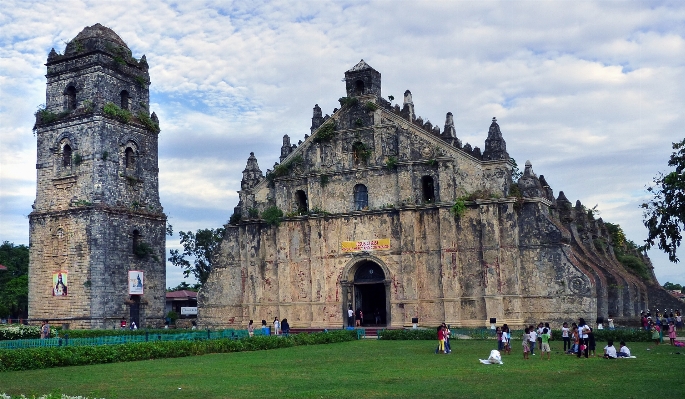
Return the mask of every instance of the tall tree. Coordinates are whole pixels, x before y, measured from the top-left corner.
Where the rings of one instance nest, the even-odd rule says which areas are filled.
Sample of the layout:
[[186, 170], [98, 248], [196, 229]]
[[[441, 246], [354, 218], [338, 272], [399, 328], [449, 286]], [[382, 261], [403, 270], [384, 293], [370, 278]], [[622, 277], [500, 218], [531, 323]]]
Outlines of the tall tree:
[[660, 173], [654, 180], [655, 185], [646, 189], [654, 196], [651, 200], [642, 204], [644, 218], [643, 223], [648, 229], [648, 237], [645, 241], [645, 248], [649, 249], [656, 244], [658, 248], [667, 253], [670, 261], [675, 263], [679, 261], [676, 252], [682, 241], [681, 232], [685, 223], [685, 139], [672, 145], [674, 150], [667, 165], [676, 169], [666, 174]]
[[0, 317], [21, 318], [27, 317], [28, 313], [28, 278], [29, 248], [24, 245], [15, 246], [14, 244], [4, 241], [0, 248], [0, 264], [4, 265], [8, 269], [0, 271]]
[[[191, 231], [186, 232], [180, 231], [180, 242], [183, 247], [182, 253], [175, 249], [170, 251], [171, 256], [169, 260], [171, 263], [184, 269], [184, 276], [187, 277], [192, 274], [196, 278], [200, 285], [204, 285], [212, 269], [215, 254], [218, 252], [220, 244], [224, 234], [225, 228], [218, 228], [216, 229], [199, 229], [195, 234]], [[192, 258], [193, 264], [186, 257]]]

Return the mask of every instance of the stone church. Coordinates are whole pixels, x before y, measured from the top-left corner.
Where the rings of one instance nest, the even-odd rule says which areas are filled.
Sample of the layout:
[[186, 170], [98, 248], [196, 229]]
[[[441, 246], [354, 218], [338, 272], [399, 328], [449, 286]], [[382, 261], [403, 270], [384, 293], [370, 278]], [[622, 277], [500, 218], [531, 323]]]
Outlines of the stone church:
[[[557, 322], [582, 316], [589, 320], [610, 315], [618, 321], [634, 318], [659, 300], [668, 302], [651, 271], [651, 280], [637, 276], [619, 263], [610, 244], [612, 239], [601, 219], [595, 221], [579, 201], [574, 206], [560, 191], [556, 198], [543, 176], [537, 176], [528, 161], [521, 177], [514, 180], [515, 163], [510, 159], [498, 121], [492, 118], [483, 149], [460, 142], [451, 112], [447, 113], [443, 130], [416, 116], [411, 92], [406, 90], [401, 107], [381, 97], [381, 74], [362, 60], [345, 73], [346, 96], [340, 99], [341, 108], [324, 117], [319, 106], [314, 106], [311, 129], [297, 145], [284, 135], [279, 162], [263, 174], [253, 152], [249, 155], [241, 184], [240, 199], [226, 231], [215, 266], [199, 297], [199, 324], [209, 327], [244, 326], [251, 319], [273, 321], [273, 317], [287, 318], [293, 327], [339, 328], [347, 324], [347, 309], [363, 312], [365, 324], [393, 327], [410, 326], [416, 317], [421, 325], [434, 326], [441, 322], [464, 327], [487, 327], [491, 318], [517, 327], [539, 321]], [[651, 266], [644, 254], [634, 253]]]
[[109, 28], [97, 24], [84, 29], [68, 43], [62, 55], [52, 49], [47, 60], [47, 84], [45, 108], [37, 112], [34, 132], [37, 139], [37, 190], [33, 210], [29, 216], [30, 234], [29, 289], [29, 318], [35, 321], [45, 319], [74, 328], [113, 328], [124, 318], [142, 327], [160, 324], [163, 319], [166, 280], [165, 257], [166, 216], [160, 203], [158, 180], [158, 143], [159, 127], [156, 115], [149, 112], [149, 73], [145, 55], [136, 60], [124, 41]]

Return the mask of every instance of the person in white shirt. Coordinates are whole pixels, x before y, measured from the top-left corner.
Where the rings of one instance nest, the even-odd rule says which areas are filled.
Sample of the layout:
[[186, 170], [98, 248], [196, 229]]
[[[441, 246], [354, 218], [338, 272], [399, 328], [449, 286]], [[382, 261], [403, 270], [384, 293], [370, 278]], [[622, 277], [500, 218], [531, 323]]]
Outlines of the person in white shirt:
[[529, 336], [530, 334], [530, 351], [531, 355], [535, 355], [534, 352], [537, 340], [537, 334], [534, 327], [532, 326], [533, 325], [529, 326], [530, 331]]
[[277, 316], [276, 318], [275, 316], [273, 324], [274, 326], [274, 335], [279, 335], [279, 332], [280, 324]]
[[607, 344], [608, 345], [604, 347], [604, 358], [607, 359], [616, 359], [617, 357], [617, 353], [615, 348], [613, 345], [613, 340], [608, 340]]
[[562, 328], [562, 337], [564, 344], [564, 353], [571, 349], [570, 332], [570, 330], [567, 322], [564, 322]]
[[620, 344], [620, 352], [617, 353], [617, 357], [630, 357], [631, 355], [631, 353], [629, 349], [626, 345], [624, 341], [621, 341]]
[[589, 353], [588, 342], [588, 338], [589, 338], [588, 334], [589, 328], [586, 324], [584, 318], [579, 318], [578, 328], [578, 332], [580, 339], [580, 346], [577, 355], [579, 359], [584, 353], [585, 358], [588, 358]]

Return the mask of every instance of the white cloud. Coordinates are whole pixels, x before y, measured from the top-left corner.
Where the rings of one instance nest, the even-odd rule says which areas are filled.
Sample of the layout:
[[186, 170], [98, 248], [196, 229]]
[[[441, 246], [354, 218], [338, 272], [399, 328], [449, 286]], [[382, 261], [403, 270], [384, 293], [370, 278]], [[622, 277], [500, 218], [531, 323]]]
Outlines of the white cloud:
[[[264, 172], [278, 159], [282, 134], [289, 134], [295, 143], [308, 133], [314, 103], [330, 114], [344, 92], [343, 72], [363, 58], [383, 74], [383, 93], [400, 100], [405, 89], [412, 90], [418, 115], [441, 127], [448, 110], [454, 113], [459, 137], [482, 149], [491, 117], [497, 116], [511, 155], [522, 165], [528, 158], [554, 189], [591, 206], [598, 203], [605, 219], [622, 225], [632, 240], [639, 242], [645, 234], [638, 205], [644, 200], [644, 187], [659, 170], [665, 169], [671, 142], [681, 139], [685, 104], [681, 86], [685, 78], [685, 5], [663, 2], [468, 2], [336, 2], [294, 2], [128, 1], [104, 3], [94, 1], [5, 1], [0, 19], [0, 226], [4, 239], [26, 244], [29, 224], [21, 214], [29, 211], [35, 192], [35, 139], [31, 134], [34, 108], [44, 101], [45, 61], [51, 46], [59, 50], [85, 26], [99, 22], [114, 29], [138, 57], [145, 53], [150, 64], [152, 108], [160, 116], [160, 187], [163, 204], [178, 231], [220, 226], [230, 216], [247, 156], [254, 151]], [[685, 272], [652, 252], [658, 276], [685, 284]]]

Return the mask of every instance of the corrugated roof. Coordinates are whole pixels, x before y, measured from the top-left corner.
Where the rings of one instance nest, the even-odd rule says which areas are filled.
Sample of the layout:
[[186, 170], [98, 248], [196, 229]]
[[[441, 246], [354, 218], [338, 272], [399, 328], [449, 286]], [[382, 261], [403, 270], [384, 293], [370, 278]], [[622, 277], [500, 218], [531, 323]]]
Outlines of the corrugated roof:
[[179, 291], [167, 292], [166, 294], [166, 298], [169, 299], [180, 299], [197, 298], [197, 292], [185, 290], [181, 290]]

